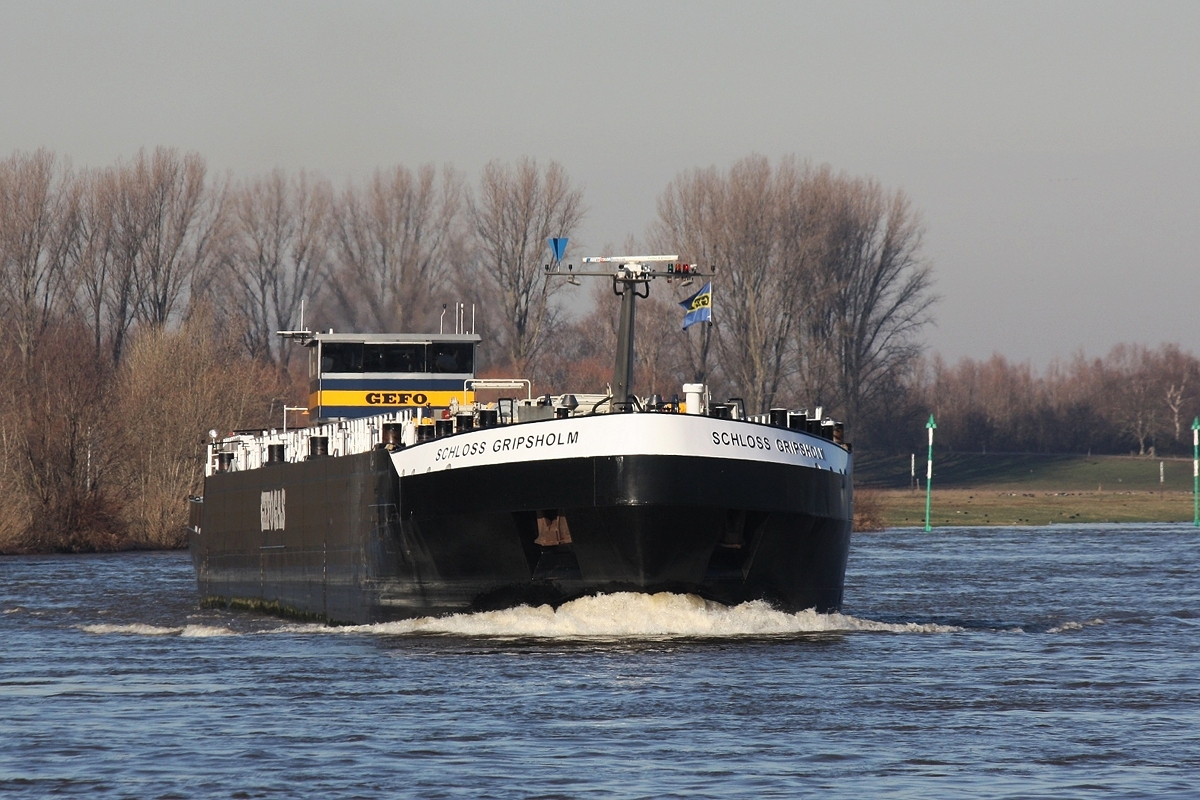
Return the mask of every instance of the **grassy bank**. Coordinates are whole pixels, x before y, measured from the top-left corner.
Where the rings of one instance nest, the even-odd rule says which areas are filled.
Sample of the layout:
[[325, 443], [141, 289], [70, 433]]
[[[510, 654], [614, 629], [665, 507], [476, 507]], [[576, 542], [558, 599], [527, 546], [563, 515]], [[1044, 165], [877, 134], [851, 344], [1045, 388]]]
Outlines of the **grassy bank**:
[[[1132, 491], [1110, 492], [1027, 492], [972, 489], [937, 489], [936, 481], [931, 506], [931, 524], [936, 526], [951, 525], [1048, 525], [1061, 523], [1134, 522], [1191, 522], [1193, 515], [1191, 493]], [[925, 493], [907, 490], [866, 490], [878, 507], [877, 516], [885, 527], [924, 525]]]
[[[1148, 457], [1011, 454], [956, 454], [935, 457], [931, 519], [932, 525], [1048, 525], [1062, 523], [1137, 522], [1189, 522], [1193, 519], [1192, 460]], [[912, 486], [909, 456], [873, 458], [866, 454], [855, 459], [856, 485], [860, 500], [874, 509], [874, 518], [884, 526], [912, 526], [925, 524], [924, 458], [917, 459], [920, 489]]]

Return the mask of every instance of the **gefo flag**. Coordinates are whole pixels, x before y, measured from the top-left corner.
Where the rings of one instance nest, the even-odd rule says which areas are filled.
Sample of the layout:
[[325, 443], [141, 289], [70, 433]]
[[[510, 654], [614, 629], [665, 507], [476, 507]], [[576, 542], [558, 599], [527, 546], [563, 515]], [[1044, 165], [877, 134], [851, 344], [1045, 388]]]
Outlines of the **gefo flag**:
[[683, 330], [698, 322], [711, 322], [712, 300], [712, 293], [711, 280], [693, 295], [679, 304], [687, 311], [683, 320]]

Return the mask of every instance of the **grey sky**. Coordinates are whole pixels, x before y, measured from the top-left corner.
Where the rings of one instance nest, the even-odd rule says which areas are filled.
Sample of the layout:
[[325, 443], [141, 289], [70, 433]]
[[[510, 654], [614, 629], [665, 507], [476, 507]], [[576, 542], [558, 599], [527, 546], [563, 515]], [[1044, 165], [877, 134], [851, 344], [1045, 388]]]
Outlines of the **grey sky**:
[[390, 164], [451, 163], [471, 175], [492, 158], [558, 159], [584, 188], [590, 211], [580, 244], [594, 249], [642, 233], [654, 214], [657, 195], [676, 173], [698, 166], [725, 166], [754, 151], [775, 158], [790, 153], [905, 189], [923, 212], [941, 300], [927, 341], [947, 358], [1002, 354], [1039, 365], [1080, 348], [1098, 356], [1116, 342], [1174, 342], [1200, 353], [1200, 71], [1200, 3], [705, 3], [107, 3], [0, 3], [0, 153], [46, 146], [82, 165], [100, 165], [158, 143], [200, 152], [217, 169], [247, 174], [278, 166], [319, 171], [338, 182]]

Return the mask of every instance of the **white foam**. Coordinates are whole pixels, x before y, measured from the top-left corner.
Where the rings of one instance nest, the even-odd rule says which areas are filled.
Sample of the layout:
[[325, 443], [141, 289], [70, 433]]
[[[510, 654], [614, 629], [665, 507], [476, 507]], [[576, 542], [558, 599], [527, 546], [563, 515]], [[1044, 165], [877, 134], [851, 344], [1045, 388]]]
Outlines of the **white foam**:
[[190, 638], [205, 638], [219, 636], [232, 636], [237, 635], [235, 631], [224, 627], [203, 625], [188, 625], [180, 627], [167, 627], [136, 623], [134, 624], [99, 624], [79, 626], [86, 632], [96, 634], [111, 634], [153, 636], [178, 636]]
[[1046, 633], [1061, 633], [1069, 631], [1076, 631], [1081, 630], [1085, 627], [1100, 625], [1104, 625], [1104, 619], [1096, 618], [1091, 620], [1081, 622], [1075, 621], [1068, 621], [1054, 627], [1047, 629]]
[[226, 636], [236, 636], [238, 633], [226, 627], [202, 625], [187, 625], [182, 630], [180, 635], [183, 637], [196, 638], [204, 638]]
[[556, 608], [546, 605], [536, 607], [522, 606], [505, 610], [413, 619], [372, 625], [331, 628], [309, 625], [284, 627], [289, 632], [331, 631], [388, 634], [448, 634], [513, 638], [566, 638], [727, 637], [856, 631], [903, 633], [936, 633], [962, 630], [951, 626], [911, 623], [895, 624], [872, 621], [836, 613], [822, 614], [809, 610], [793, 613], [780, 612], [760, 600], [729, 607], [692, 595], [672, 594], [615, 593], [581, 598]]
[[118, 634], [152, 636], [158, 636], [177, 635], [183, 632], [183, 627], [166, 627], [143, 624], [95, 624], [80, 626], [83, 631], [95, 634]]

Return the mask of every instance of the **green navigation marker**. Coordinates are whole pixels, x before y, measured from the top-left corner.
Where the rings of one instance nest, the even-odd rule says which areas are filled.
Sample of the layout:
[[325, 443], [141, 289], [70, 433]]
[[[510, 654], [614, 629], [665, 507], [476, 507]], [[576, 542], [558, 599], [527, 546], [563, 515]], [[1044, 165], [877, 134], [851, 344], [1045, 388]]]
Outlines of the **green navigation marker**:
[[1194, 488], [1193, 492], [1194, 500], [1194, 526], [1200, 527], [1200, 417], [1196, 417], [1192, 425], [1193, 435], [1193, 443], [1194, 449], [1193, 466]]
[[934, 430], [937, 426], [932, 412], [926, 425], [928, 432], [928, 443], [927, 480], [926, 487], [927, 491], [925, 521], [925, 532], [931, 531], [930, 518], [933, 447]]

